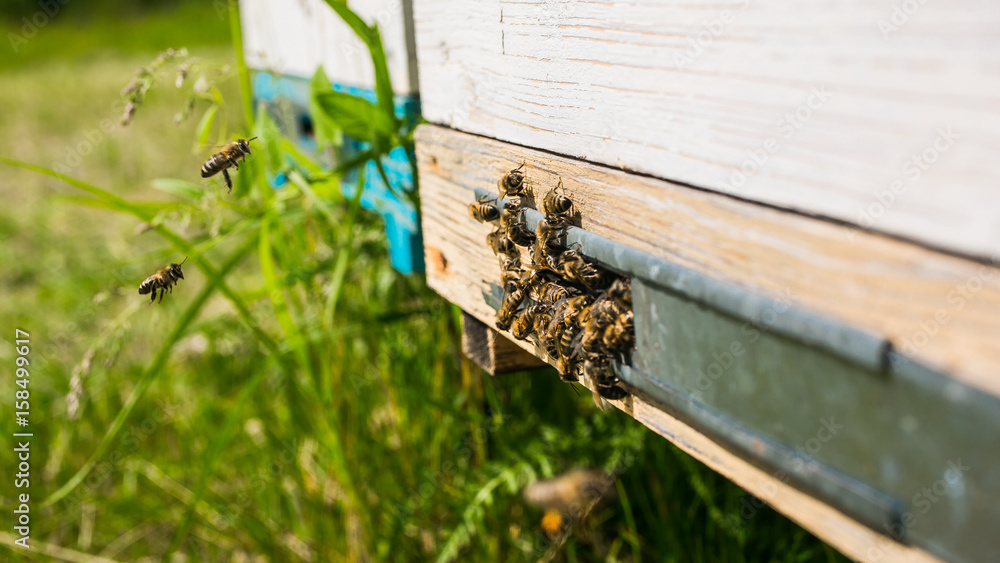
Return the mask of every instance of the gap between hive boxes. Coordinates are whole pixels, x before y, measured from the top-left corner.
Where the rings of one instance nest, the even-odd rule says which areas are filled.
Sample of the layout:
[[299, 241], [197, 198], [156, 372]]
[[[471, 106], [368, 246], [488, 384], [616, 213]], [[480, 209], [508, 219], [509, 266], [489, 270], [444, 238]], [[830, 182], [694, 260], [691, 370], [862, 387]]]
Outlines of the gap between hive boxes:
[[494, 376], [546, 367], [547, 363], [502, 335], [494, 328], [486, 324], [475, 317], [463, 311], [462, 318], [462, 347], [464, 354], [472, 360], [488, 373]]

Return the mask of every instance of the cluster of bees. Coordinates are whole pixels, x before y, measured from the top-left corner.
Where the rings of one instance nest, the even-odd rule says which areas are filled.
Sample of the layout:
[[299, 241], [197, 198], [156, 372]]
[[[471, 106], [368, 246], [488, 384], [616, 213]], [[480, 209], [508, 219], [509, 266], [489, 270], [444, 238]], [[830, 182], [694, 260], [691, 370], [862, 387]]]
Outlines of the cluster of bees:
[[[483, 197], [468, 206], [470, 214], [477, 221], [494, 223], [498, 227], [486, 236], [486, 243], [499, 258], [503, 298], [496, 317], [496, 328], [508, 331], [514, 338], [535, 342], [554, 359], [562, 381], [575, 382], [581, 373], [590, 379], [600, 397], [617, 400], [627, 395], [611, 366], [611, 359], [625, 356], [634, 346], [634, 321], [630, 283], [626, 278], [616, 275], [585, 259], [578, 249], [567, 248], [560, 241], [566, 230], [578, 215], [571, 199], [563, 194], [562, 182], [548, 191], [542, 201], [544, 216], [533, 233], [527, 226], [523, 203], [532, 195], [521, 169], [524, 164], [503, 176], [497, 183], [499, 194], [497, 198]], [[530, 261], [522, 261], [522, 248], [526, 249]]]
[[[209, 177], [221, 172], [229, 191], [232, 192], [232, 181], [227, 169], [233, 167], [238, 170], [238, 159], [245, 161], [247, 155], [251, 154], [249, 143], [257, 137], [246, 140], [241, 138], [225, 145], [205, 162], [201, 169], [201, 177]], [[157, 293], [161, 303], [163, 296], [168, 291], [172, 293], [172, 286], [180, 280], [184, 278], [181, 266], [187, 258], [180, 263], [174, 263], [162, 268], [142, 282], [139, 287], [139, 295], [152, 294], [150, 304], [157, 301]]]

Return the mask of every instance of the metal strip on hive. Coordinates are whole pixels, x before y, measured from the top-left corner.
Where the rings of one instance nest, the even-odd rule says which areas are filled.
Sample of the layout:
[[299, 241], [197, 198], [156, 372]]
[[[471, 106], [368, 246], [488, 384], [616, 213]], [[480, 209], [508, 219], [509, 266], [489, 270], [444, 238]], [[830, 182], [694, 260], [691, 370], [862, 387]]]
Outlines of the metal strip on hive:
[[[984, 561], [996, 548], [993, 530], [1000, 528], [1000, 508], [992, 500], [1000, 497], [1000, 472], [993, 469], [1000, 442], [1000, 400], [957, 381], [893, 350], [886, 338], [783, 301], [722, 282], [575, 227], [568, 228], [564, 241], [568, 245], [580, 244], [582, 254], [632, 279], [637, 346], [628, 365], [618, 367], [620, 378], [666, 412], [685, 421], [758, 466], [767, 469], [865, 525], [900, 542], [916, 544], [953, 561]], [[525, 208], [528, 227], [534, 230], [542, 214]], [[492, 307], [498, 305], [497, 295], [483, 294]], [[477, 197], [489, 192], [476, 190]]]

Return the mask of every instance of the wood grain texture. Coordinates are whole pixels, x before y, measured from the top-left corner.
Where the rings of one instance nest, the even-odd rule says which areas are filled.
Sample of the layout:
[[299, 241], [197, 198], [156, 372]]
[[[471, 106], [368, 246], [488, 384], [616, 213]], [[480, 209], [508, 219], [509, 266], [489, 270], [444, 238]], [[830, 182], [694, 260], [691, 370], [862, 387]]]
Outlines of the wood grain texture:
[[535, 369], [548, 366], [545, 362], [515, 344], [510, 340], [499, 334], [495, 328], [487, 325], [473, 316], [463, 311], [462, 318], [462, 345], [463, 353], [488, 373], [494, 376]]
[[426, 119], [458, 129], [787, 208], [841, 220], [978, 258], [1000, 254], [1000, 170], [993, 164], [1000, 147], [1000, 12], [992, 3], [969, 0], [919, 3], [915, 14], [894, 13], [895, 0], [787, 3], [777, 0], [695, 3], [678, 0], [614, 3], [597, 0], [496, 1], [416, 0], [414, 9], [422, 107]]
[[[276, 2], [268, 0], [239, 0], [246, 62], [250, 68], [274, 72], [278, 74], [310, 78], [321, 64], [333, 83], [374, 89], [374, 72], [370, 55], [366, 47], [354, 33], [323, 0], [301, 0], [294, 2]], [[348, 5], [370, 24], [378, 23], [394, 88], [399, 95], [415, 94], [417, 90], [417, 74], [411, 17], [412, 0], [349, 0]]]
[[495, 190], [496, 180], [506, 171], [525, 161], [526, 178], [538, 199], [561, 178], [582, 216], [581, 227], [611, 240], [670, 261], [706, 275], [886, 336], [897, 350], [978, 389], [1000, 396], [1000, 277], [998, 268], [965, 260], [878, 235], [858, 232], [846, 227], [665, 182], [435, 126], [422, 126], [418, 132], [418, 151], [428, 283], [441, 294], [492, 327], [495, 312], [481, 297], [487, 281], [497, 281], [500, 267], [484, 240], [493, 227], [468, 217], [467, 204], [474, 200], [473, 188]]
[[[784, 283], [795, 277], [799, 259], [837, 265], [849, 260], [843, 255], [810, 257], [810, 244], [823, 248], [818, 239], [841, 229], [785, 213], [634, 176], [434, 126], [422, 126], [417, 133], [418, 166], [421, 176], [421, 193], [428, 285], [491, 328], [495, 324], [495, 311], [485, 302], [482, 292], [500, 276], [497, 260], [484, 243], [493, 226], [471, 220], [466, 211], [475, 187], [491, 189], [500, 175], [524, 160], [537, 198], [554, 179], [557, 170], [582, 213], [585, 228], [650, 251], [654, 244], [665, 244], [657, 254], [679, 260], [696, 269], [745, 278], [738, 269], [752, 256], [777, 251], [790, 262], [777, 270]], [[606, 401], [625, 412], [851, 557], [860, 561], [940, 561], [923, 550], [905, 546], [875, 532], [723, 448], [688, 425], [639, 398], [630, 396], [621, 401]], [[544, 352], [529, 342], [512, 340], [507, 331], [501, 339], [548, 360]], [[862, 246], [874, 244], [895, 248], [909, 245], [864, 234]], [[972, 268], [953, 258], [935, 257], [952, 268]], [[735, 252], [741, 228], [749, 248]], [[856, 286], [867, 281], [863, 272], [860, 277], [848, 276], [846, 281]], [[654, 193], [665, 199], [640, 201], [635, 198]], [[892, 263], [875, 268], [893, 273]], [[876, 262], [887, 250], [866, 259]], [[918, 255], [932, 254], [925, 250], [914, 249]], [[947, 266], [937, 265], [938, 277]], [[813, 231], [805, 227], [814, 223], [820, 225]], [[592, 384], [584, 378], [583, 384], [593, 390]], [[805, 243], [795, 239], [805, 235]]]

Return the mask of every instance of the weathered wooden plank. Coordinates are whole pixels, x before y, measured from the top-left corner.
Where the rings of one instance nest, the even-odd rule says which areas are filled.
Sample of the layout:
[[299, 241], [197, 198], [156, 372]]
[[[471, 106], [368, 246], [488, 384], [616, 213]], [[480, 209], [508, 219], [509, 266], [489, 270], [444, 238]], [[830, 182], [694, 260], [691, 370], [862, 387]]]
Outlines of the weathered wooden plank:
[[1000, 170], [992, 164], [1000, 145], [1000, 12], [991, 4], [966, 0], [944, 3], [867, 2], [863, 0], [795, 3], [767, 0], [704, 4], [670, 0], [628, 3], [588, 0], [529, 2], [456, 2], [449, 0], [418, 0], [414, 5], [422, 110], [429, 121], [523, 145], [536, 147], [774, 205], [838, 219], [962, 253], [984, 257], [1000, 253], [1000, 208], [997, 189]]
[[[262, 0], [239, 0], [245, 55], [249, 67], [274, 73], [309, 78], [321, 64], [333, 83], [374, 89], [374, 71], [367, 47], [323, 0], [302, 0], [293, 3]], [[378, 23], [390, 73], [396, 93], [402, 95], [417, 93], [417, 69], [413, 39], [411, 0], [350, 0], [347, 4], [370, 24]]]
[[942, 254], [919, 246], [774, 209], [459, 132], [435, 126], [423, 126], [418, 132], [418, 151], [429, 284], [447, 298], [492, 327], [495, 313], [482, 297], [486, 279], [496, 281], [500, 268], [483, 240], [492, 227], [469, 219], [465, 205], [474, 199], [473, 188], [495, 189], [496, 178], [514, 166], [526, 161], [527, 180], [536, 186], [536, 199], [561, 178], [582, 214], [582, 227], [611, 240], [682, 265], [703, 274], [886, 336], [897, 350], [988, 393], [1000, 396], [1000, 279], [997, 268]]
[[[423, 126], [418, 132], [418, 161], [422, 182], [421, 189], [428, 282], [434, 289], [491, 327], [496, 316], [483, 297], [488, 281], [496, 281], [499, 271], [496, 259], [485, 245], [485, 236], [492, 228], [469, 219], [466, 208], [476, 187], [492, 189], [499, 175], [524, 160], [538, 198], [555, 179], [556, 170], [581, 210], [583, 226], [619, 241], [626, 239], [648, 251], [659, 241], [677, 236], [668, 233], [661, 239], [656, 229], [690, 232], [658, 253], [693, 266], [703, 263], [715, 266], [710, 270], [732, 280], [747, 260], [731, 252], [732, 244], [715, 244], [736, 235], [729, 230], [743, 227], [749, 235], [747, 242], [749, 258], [782, 249], [782, 254], [809, 259], [811, 251], [798, 245], [818, 244], [816, 239], [842, 228], [685, 188], [659, 186], [655, 194], [670, 194], [666, 200], [637, 200], [646, 193], [645, 183], [664, 183], [434, 126]], [[785, 514], [854, 559], [866, 561], [939, 561], [923, 550], [905, 546], [862, 525], [842, 513], [796, 489], [785, 480], [746, 461], [688, 425], [636, 396], [609, 402], [679, 446], [683, 450]], [[862, 247], [873, 244], [906, 247], [912, 246], [870, 235], [860, 235], [873, 240], [861, 242]], [[796, 277], [796, 263], [774, 270], [785, 282]], [[529, 342], [510, 341], [544, 359], [544, 353]], [[953, 268], [968, 265], [953, 258], [943, 257]], [[804, 227], [815, 223], [822, 225], [817, 232]], [[864, 276], [859, 280], [847, 275], [852, 284], [864, 283]], [[876, 254], [874, 259], [892, 254], [885, 250]], [[814, 257], [820, 264], [827, 260], [822, 254]], [[796, 240], [808, 234], [805, 244]]]
[[496, 329], [487, 325], [475, 317], [463, 311], [462, 318], [462, 345], [463, 353], [488, 373], [494, 376], [546, 367], [546, 363], [498, 333]]

